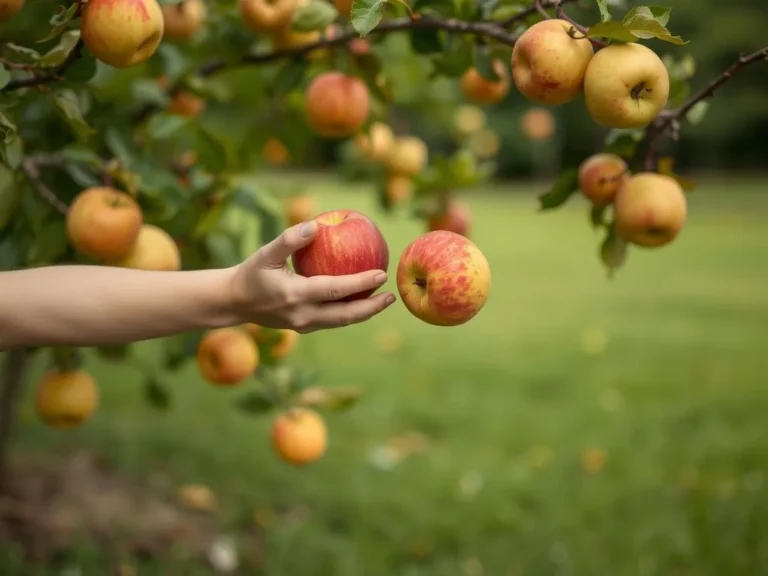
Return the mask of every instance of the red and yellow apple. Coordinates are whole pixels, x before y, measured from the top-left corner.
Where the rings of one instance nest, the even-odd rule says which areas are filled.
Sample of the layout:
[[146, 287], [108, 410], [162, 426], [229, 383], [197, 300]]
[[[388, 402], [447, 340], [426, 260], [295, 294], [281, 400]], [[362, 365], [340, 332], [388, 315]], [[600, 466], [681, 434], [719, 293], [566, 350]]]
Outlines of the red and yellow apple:
[[584, 160], [579, 167], [578, 174], [579, 187], [583, 195], [595, 205], [607, 205], [612, 203], [618, 191], [628, 178], [628, 164], [619, 156], [608, 153], [597, 153]]
[[587, 67], [594, 54], [591, 42], [580, 33], [575, 39], [568, 33], [574, 26], [563, 19], [550, 19], [541, 21], [526, 29], [514, 45], [512, 56], [512, 73], [515, 85], [520, 92], [529, 100], [538, 104], [561, 105], [575, 99], [582, 91]]
[[331, 138], [345, 138], [353, 135], [361, 128], [368, 118], [370, 110], [370, 96], [368, 88], [360, 78], [354, 76], [350, 76], [338, 71], [329, 71], [316, 76], [308, 86], [305, 96], [305, 114], [307, 123], [314, 132], [321, 136]]
[[203, 0], [183, 0], [176, 4], [169, 4], [163, 5], [162, 9], [164, 18], [164, 37], [169, 39], [186, 40], [191, 38], [202, 27], [207, 15], [207, 10]]
[[259, 364], [259, 351], [255, 343], [247, 331], [238, 327], [228, 327], [209, 330], [200, 341], [197, 352], [197, 361], [199, 369], [204, 379], [213, 384], [226, 386], [230, 386], [238, 384], [253, 374]]
[[[335, 210], [322, 213], [314, 218], [318, 225], [318, 232], [312, 242], [292, 255], [292, 260], [295, 271], [299, 274], [306, 277], [321, 275], [337, 276], [354, 274], [372, 270], [381, 270], [386, 272], [389, 264], [389, 248], [377, 225], [367, 216], [359, 212], [351, 210]], [[376, 289], [371, 289], [339, 299], [342, 301], [350, 301], [369, 297]]]
[[467, 237], [470, 231], [471, 217], [469, 209], [466, 205], [455, 200], [450, 200], [444, 210], [433, 215], [428, 220], [428, 227], [429, 231], [443, 230], [453, 232], [462, 236]]
[[598, 124], [605, 127], [623, 129], [640, 127], [648, 124], [662, 111], [668, 100], [670, 89], [669, 74], [663, 62], [655, 52], [646, 46], [638, 43], [621, 43], [608, 46], [598, 51], [587, 68], [584, 83], [584, 94], [586, 107], [593, 120]]
[[619, 190], [614, 203], [614, 211], [617, 233], [628, 242], [642, 247], [653, 248], [668, 244], [678, 236], [684, 225], [687, 217], [687, 201], [682, 186], [673, 178], [665, 175], [649, 172], [632, 175]]
[[495, 59], [492, 64], [493, 70], [499, 78], [494, 81], [485, 77], [474, 67], [468, 69], [462, 76], [460, 80], [460, 86], [465, 97], [469, 101], [481, 105], [489, 105], [498, 103], [506, 97], [509, 92], [511, 83], [508, 70], [501, 60]]
[[66, 231], [69, 242], [80, 253], [98, 261], [105, 261], [121, 259], [128, 255], [137, 239], [143, 223], [143, 214], [137, 202], [128, 194], [109, 187], [91, 187], [78, 194], [71, 204], [66, 216]]
[[284, 461], [296, 465], [304, 465], [315, 461], [322, 457], [327, 448], [327, 429], [324, 421], [320, 415], [314, 411], [307, 408], [295, 407], [277, 416], [273, 423], [271, 431], [271, 440], [273, 448]]
[[117, 68], [125, 68], [145, 62], [154, 54], [159, 46], [164, 34], [164, 22], [163, 13], [157, 0], [90, 0], [84, 6], [81, 19], [81, 36], [85, 45], [98, 60]]
[[168, 113], [191, 118], [198, 116], [205, 109], [205, 100], [191, 92], [181, 91], [172, 96], [168, 109]]
[[13, 17], [20, 12], [24, 4], [25, 0], [0, 0], [0, 22], [9, 20]]
[[135, 242], [128, 253], [124, 258], [108, 262], [110, 265], [135, 269], [161, 271], [175, 271], [181, 269], [181, 261], [179, 249], [172, 237], [162, 229], [153, 225], [145, 224], [141, 227]]
[[397, 269], [397, 287], [402, 300], [408, 310], [416, 317], [427, 323], [438, 326], [456, 326], [467, 322], [476, 316], [485, 305], [489, 296], [491, 281], [490, 267], [486, 258], [476, 245], [463, 236], [453, 232], [440, 230], [426, 233], [412, 242], [401, 255]]
[[57, 370], [48, 371], [43, 376], [37, 387], [35, 395], [35, 408], [38, 415], [45, 424], [52, 427], [62, 429], [70, 429], [77, 428], [90, 418], [95, 411], [99, 401], [99, 392], [96, 382], [90, 374], [82, 369], [61, 371]]

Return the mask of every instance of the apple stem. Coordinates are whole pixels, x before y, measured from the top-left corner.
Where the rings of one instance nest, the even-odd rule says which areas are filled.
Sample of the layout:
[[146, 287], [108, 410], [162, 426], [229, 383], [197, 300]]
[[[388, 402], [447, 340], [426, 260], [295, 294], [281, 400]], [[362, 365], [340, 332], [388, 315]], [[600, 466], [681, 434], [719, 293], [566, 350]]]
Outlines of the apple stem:
[[644, 91], [648, 92], [652, 92], [652, 88], [647, 88], [645, 82], [641, 82], [635, 86], [631, 90], [631, 97], [637, 101], [640, 97], [641, 93]]
[[417, 278], [414, 280], [414, 284], [419, 287], [423, 289], [427, 287], [427, 283], [426, 279], [422, 278]]

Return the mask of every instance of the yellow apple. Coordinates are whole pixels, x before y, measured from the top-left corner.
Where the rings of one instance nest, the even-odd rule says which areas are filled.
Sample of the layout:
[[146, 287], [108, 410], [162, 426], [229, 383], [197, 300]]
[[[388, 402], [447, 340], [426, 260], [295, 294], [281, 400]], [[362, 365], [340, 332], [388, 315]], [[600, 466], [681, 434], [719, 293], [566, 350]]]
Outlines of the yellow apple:
[[232, 386], [240, 383], [245, 379], [253, 374], [259, 364], [260, 356], [257, 346], [246, 330], [236, 327], [227, 327], [209, 330], [199, 342], [197, 354], [197, 361], [200, 372], [204, 379], [210, 383], [221, 386]]
[[99, 392], [96, 382], [88, 372], [81, 370], [62, 371], [53, 370], [45, 373], [38, 385], [35, 395], [35, 408], [38, 415], [45, 424], [52, 427], [62, 429], [70, 429], [77, 428], [92, 416], [99, 402]]
[[366, 158], [374, 162], [384, 162], [388, 157], [394, 143], [395, 139], [394, 133], [388, 125], [381, 122], [375, 122], [371, 124], [368, 133], [361, 132], [355, 139], [355, 145], [358, 151]]
[[517, 89], [529, 100], [538, 104], [561, 105], [575, 99], [582, 91], [585, 73], [594, 53], [590, 40], [577, 33], [575, 38], [569, 34], [573, 24], [561, 19], [550, 19], [538, 22], [523, 32], [513, 48], [512, 59], [512, 75]]
[[271, 431], [271, 441], [274, 449], [283, 460], [293, 465], [304, 465], [318, 460], [325, 452], [327, 448], [327, 429], [324, 421], [320, 415], [314, 411], [306, 408], [295, 407], [283, 413], [279, 414], [273, 423]]
[[165, 27], [164, 37], [172, 39], [185, 40], [190, 39], [202, 27], [207, 15], [207, 10], [203, 0], [184, 0], [177, 4], [167, 4], [162, 7]]
[[126, 256], [121, 259], [111, 263], [111, 265], [128, 268], [145, 270], [168, 271], [173, 271], [181, 269], [181, 261], [178, 247], [173, 239], [167, 232], [156, 226], [145, 223], [141, 228], [135, 242]]
[[458, 107], [453, 117], [453, 126], [460, 136], [468, 136], [484, 128], [485, 127], [487, 118], [483, 110], [474, 105], [469, 105], [465, 104]]
[[687, 202], [683, 189], [675, 179], [665, 175], [649, 172], [643, 172], [631, 176], [617, 194], [614, 205], [614, 209], [617, 233], [628, 242], [642, 247], [653, 248], [668, 244], [678, 236], [684, 225], [687, 217]]
[[117, 68], [125, 68], [145, 62], [155, 53], [163, 37], [164, 31], [164, 20], [161, 8], [156, 0], [90, 0], [83, 8], [81, 20], [81, 36], [85, 45], [98, 60]]
[[628, 167], [626, 162], [620, 157], [615, 154], [599, 153], [591, 156], [581, 163], [578, 173], [579, 187], [583, 195], [595, 205], [607, 205], [612, 203], [618, 191], [628, 178]]
[[406, 201], [412, 197], [414, 187], [413, 182], [409, 177], [395, 174], [392, 174], [388, 176], [386, 184], [386, 195], [389, 201], [393, 204], [397, 204]]
[[391, 149], [389, 156], [386, 161], [390, 173], [403, 176], [412, 177], [419, 173], [426, 167], [428, 160], [428, 149], [426, 143], [416, 136], [401, 136], [396, 138]]
[[294, 12], [299, 3], [297, 0], [238, 0], [239, 11], [242, 19], [247, 26], [254, 31], [259, 32], [275, 32], [290, 28]]
[[584, 83], [585, 104], [592, 119], [601, 126], [626, 129], [644, 126], [653, 120], [663, 109], [669, 97], [670, 83], [668, 72], [662, 60], [650, 49], [638, 43], [610, 45], [598, 51], [587, 68]]

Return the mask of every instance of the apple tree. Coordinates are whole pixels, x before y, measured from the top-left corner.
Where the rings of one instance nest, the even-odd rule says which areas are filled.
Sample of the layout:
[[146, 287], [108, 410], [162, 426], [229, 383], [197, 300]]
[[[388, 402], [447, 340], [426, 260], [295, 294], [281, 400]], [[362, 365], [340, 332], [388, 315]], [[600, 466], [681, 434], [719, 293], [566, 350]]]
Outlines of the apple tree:
[[[663, 151], [687, 124], [703, 120], [709, 97], [736, 72], [768, 57], [768, 47], [742, 57], [719, 77], [694, 90], [692, 59], [683, 49], [688, 41], [671, 32], [669, 7], [638, 5], [620, 10], [606, 0], [584, 1], [591, 21], [578, 23], [567, 14], [571, 0], [537, 0], [524, 5], [508, 0], [226, 0], [0, 0], [0, 262], [3, 270], [78, 262], [158, 270], [224, 267], [239, 263], [255, 243], [269, 242], [286, 226], [314, 216], [313, 200], [300, 190], [266, 184], [261, 172], [316, 162], [321, 145], [335, 144], [340, 172], [347, 178], [369, 182], [384, 211], [406, 210], [426, 228], [470, 235], [471, 216], [456, 195], [493, 178], [499, 137], [483, 123], [482, 108], [502, 102], [513, 89], [542, 109], [583, 99], [584, 113], [605, 130], [604, 146], [575, 166], [567, 166], [539, 200], [539, 210], [555, 210], [579, 192], [590, 201], [590, 223], [605, 232], [597, 252], [610, 272], [623, 264], [629, 247], [660, 248], [678, 236], [687, 217], [686, 192], [693, 184], [674, 174], [672, 157]], [[292, 424], [316, 430], [317, 445], [283, 457], [289, 461], [311, 461], [324, 453], [325, 431], [312, 409], [348, 407], [358, 391], [316, 386], [316, 373], [293, 369], [289, 357], [300, 336], [251, 325], [161, 339], [162, 363], [146, 372], [145, 395], [154, 406], [166, 409], [172, 402], [163, 378], [188, 362], [196, 362], [205, 381], [235, 390], [237, 407], [253, 414], [281, 410], [275, 425], [286, 426], [285, 409], [300, 405]], [[36, 388], [37, 409], [45, 423], [64, 428], [83, 424], [98, 406], [98, 384], [85, 369], [81, 350], [56, 348], [7, 351], [0, 398], [0, 444], [5, 454], [17, 397], [32, 355], [44, 355], [52, 368]], [[438, 130], [451, 134], [451, 149], [431, 150], [417, 134]], [[134, 362], [132, 345], [99, 349], [114, 362]], [[643, 43], [651, 38], [668, 44], [670, 51], [660, 56]], [[238, 363], [222, 368], [222, 348], [237, 350]]]

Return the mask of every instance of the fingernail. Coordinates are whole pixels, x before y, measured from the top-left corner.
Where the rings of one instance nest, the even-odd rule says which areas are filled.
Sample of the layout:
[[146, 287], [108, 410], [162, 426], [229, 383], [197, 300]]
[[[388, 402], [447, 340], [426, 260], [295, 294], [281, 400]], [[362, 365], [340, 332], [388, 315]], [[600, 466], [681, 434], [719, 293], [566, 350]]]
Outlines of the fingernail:
[[391, 295], [388, 295], [385, 301], [386, 305], [388, 305], [388, 306], [394, 303], [395, 301], [395, 296], [390, 294]]
[[301, 237], [306, 238], [310, 237], [315, 231], [316, 226], [316, 222], [312, 219], [311, 221], [305, 222], [300, 228], [299, 232]]
[[387, 279], [387, 277], [386, 273], [380, 273], [375, 277], [375, 281], [377, 285], [381, 285], [385, 283]]

